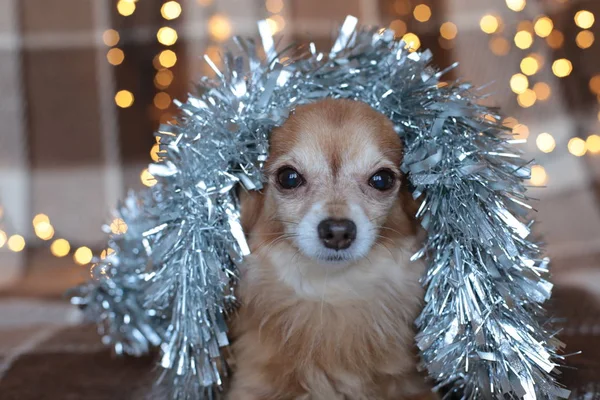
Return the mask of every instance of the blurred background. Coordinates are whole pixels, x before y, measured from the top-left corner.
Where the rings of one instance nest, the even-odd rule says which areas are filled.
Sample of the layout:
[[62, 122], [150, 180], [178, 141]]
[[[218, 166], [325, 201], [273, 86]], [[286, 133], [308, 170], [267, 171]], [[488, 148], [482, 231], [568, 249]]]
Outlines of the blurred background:
[[[528, 139], [524, 149], [537, 163], [533, 170], [530, 195], [542, 200], [533, 204], [539, 211], [535, 228], [544, 237], [553, 263], [556, 282], [565, 287], [579, 287], [600, 297], [600, 67], [600, 0], [113, 0], [0, 0], [0, 249], [0, 295], [11, 302], [0, 302], [0, 317], [17, 312], [19, 321], [29, 314], [16, 299], [44, 299], [41, 304], [52, 304], [69, 287], [87, 277], [91, 255], [103, 256], [107, 232], [128, 229], [120, 220], [110, 220], [110, 210], [129, 188], [137, 189], [154, 184], [152, 177], [145, 168], [158, 151], [153, 134], [159, 123], [170, 120], [175, 110], [172, 99], [184, 99], [193, 82], [211, 71], [200, 58], [206, 53], [220, 66], [220, 47], [234, 35], [257, 36], [256, 21], [265, 18], [283, 43], [313, 41], [324, 50], [346, 14], [356, 15], [362, 23], [388, 26], [416, 47], [432, 49], [437, 66], [445, 67], [457, 61], [461, 64], [448, 78], [462, 77], [479, 85], [489, 84], [490, 104], [502, 107], [508, 124], [518, 137]], [[50, 320], [55, 314], [42, 313], [36, 316]], [[590, 330], [600, 335], [600, 325], [593, 325]]]

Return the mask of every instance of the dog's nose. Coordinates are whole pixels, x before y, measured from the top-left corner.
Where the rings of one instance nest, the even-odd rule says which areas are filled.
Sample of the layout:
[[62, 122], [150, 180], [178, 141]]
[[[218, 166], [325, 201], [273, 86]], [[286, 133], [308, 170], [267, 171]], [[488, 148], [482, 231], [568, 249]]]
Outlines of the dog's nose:
[[320, 222], [318, 226], [318, 234], [324, 245], [328, 248], [339, 250], [348, 249], [356, 237], [356, 232], [357, 230], [356, 225], [353, 221], [346, 219], [327, 219]]

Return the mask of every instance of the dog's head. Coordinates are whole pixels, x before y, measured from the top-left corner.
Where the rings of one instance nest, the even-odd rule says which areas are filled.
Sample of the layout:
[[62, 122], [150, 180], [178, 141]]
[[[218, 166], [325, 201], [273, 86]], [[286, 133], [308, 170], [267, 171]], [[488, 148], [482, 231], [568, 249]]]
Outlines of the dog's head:
[[[412, 233], [414, 228], [406, 210], [407, 197], [402, 189], [403, 177], [399, 169], [403, 152], [402, 143], [389, 120], [366, 104], [348, 100], [330, 100], [299, 106], [284, 124], [272, 132], [270, 152], [265, 168], [268, 181], [257, 207], [261, 209], [245, 210], [249, 213], [261, 214], [263, 236], [273, 235], [263, 243], [285, 240], [303, 255], [321, 264], [334, 263], [347, 263], [365, 257], [377, 243], [384, 245], [387, 240]], [[247, 216], [245, 229], [251, 229], [247, 221], [253, 217]]]

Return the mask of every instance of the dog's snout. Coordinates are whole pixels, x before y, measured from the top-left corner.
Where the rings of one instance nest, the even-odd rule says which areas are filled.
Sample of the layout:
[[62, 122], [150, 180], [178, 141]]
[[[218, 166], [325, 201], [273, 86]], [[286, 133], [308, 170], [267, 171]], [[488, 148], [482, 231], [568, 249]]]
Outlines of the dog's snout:
[[318, 231], [319, 237], [325, 246], [332, 249], [341, 250], [349, 248], [356, 237], [357, 228], [355, 223], [348, 219], [325, 219], [318, 224]]

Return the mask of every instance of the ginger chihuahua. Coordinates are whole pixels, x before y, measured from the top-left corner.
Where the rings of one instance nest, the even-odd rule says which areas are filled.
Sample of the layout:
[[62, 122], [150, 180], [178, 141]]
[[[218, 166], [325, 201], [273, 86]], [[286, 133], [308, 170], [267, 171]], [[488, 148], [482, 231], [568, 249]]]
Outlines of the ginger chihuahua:
[[403, 185], [403, 177], [399, 169], [403, 153], [402, 143], [389, 120], [364, 103], [330, 99], [299, 107], [283, 125], [272, 133], [270, 155], [264, 168], [269, 181], [261, 193], [242, 193], [242, 222], [252, 250], [243, 267], [239, 287], [241, 306], [233, 324], [236, 369], [228, 399], [233, 400], [393, 400], [421, 397], [428, 398], [430, 392], [416, 368], [413, 323], [420, 309], [423, 292], [419, 279], [424, 271], [423, 264], [408, 261], [414, 249], [416, 226], [414, 219], [415, 205]]

